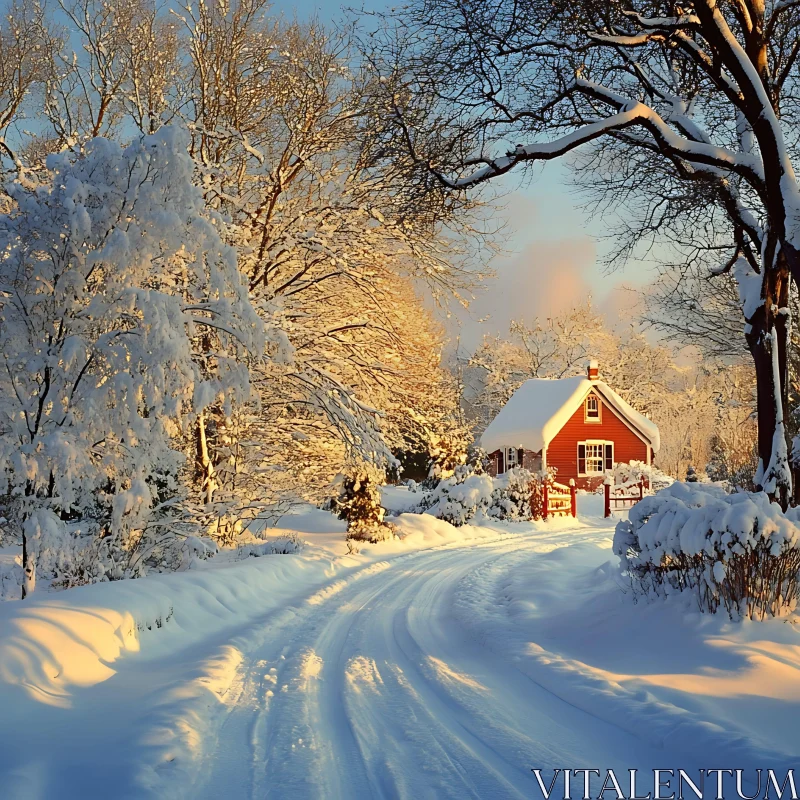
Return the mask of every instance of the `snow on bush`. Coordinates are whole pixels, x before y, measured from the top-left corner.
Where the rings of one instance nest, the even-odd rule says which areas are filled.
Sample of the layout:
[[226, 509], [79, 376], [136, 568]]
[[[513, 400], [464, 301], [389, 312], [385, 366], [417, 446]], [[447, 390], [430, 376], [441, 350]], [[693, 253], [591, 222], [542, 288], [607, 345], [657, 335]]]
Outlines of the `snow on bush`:
[[196, 566], [212, 558], [219, 552], [219, 548], [216, 542], [207, 537], [189, 536], [184, 544], [182, 561], [180, 569], [185, 570]]
[[293, 532], [289, 532], [282, 535], [258, 544], [251, 544], [240, 546], [238, 552], [240, 558], [253, 557], [259, 557], [267, 555], [280, 554], [295, 554], [301, 552], [305, 545], [305, 541]]
[[21, 599], [21, 589], [23, 582], [23, 571], [19, 558], [12, 561], [0, 561], [0, 601]]
[[531, 503], [534, 484], [534, 475], [529, 471], [523, 468], [515, 468], [494, 479], [490, 505], [487, 511], [487, 515], [494, 518], [514, 521], [531, 519]]
[[675, 479], [663, 472], [653, 465], [648, 465], [644, 462], [635, 460], [627, 462], [619, 462], [614, 464], [613, 474], [614, 484], [617, 488], [637, 484], [642, 480], [649, 482], [650, 487], [655, 491], [665, 488], [673, 483]]
[[531, 498], [535, 485], [534, 474], [522, 468], [513, 469], [493, 479], [490, 475], [476, 473], [470, 464], [456, 468], [452, 477], [440, 482], [435, 489], [424, 498], [418, 510], [429, 514], [457, 526], [465, 525], [473, 519], [490, 518], [509, 520], [525, 520], [531, 518]]
[[420, 510], [450, 523], [455, 526], [461, 526], [487, 511], [491, 503], [494, 486], [492, 478], [485, 474], [476, 474], [470, 465], [456, 466], [453, 476], [439, 482], [435, 489], [425, 497], [420, 505]]
[[714, 484], [688, 484], [676, 482], [651, 497], [646, 497], [629, 511], [629, 519], [617, 523], [613, 548], [636, 591], [646, 595], [665, 596], [680, 592], [693, 593], [701, 610], [714, 613], [722, 606], [733, 619], [775, 616], [795, 608], [797, 597], [797, 582], [800, 565], [800, 530], [795, 523], [798, 513], [786, 514], [762, 492], [729, 494]]

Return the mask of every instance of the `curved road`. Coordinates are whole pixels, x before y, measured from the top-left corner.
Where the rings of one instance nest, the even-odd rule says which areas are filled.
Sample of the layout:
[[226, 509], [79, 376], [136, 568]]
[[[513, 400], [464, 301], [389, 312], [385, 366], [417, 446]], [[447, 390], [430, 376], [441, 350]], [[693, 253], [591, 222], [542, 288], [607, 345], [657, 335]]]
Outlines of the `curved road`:
[[481, 636], [470, 622], [482, 619], [502, 600], [499, 580], [523, 560], [564, 543], [566, 534], [523, 536], [396, 557], [329, 592], [321, 592], [263, 633], [262, 640], [246, 657], [237, 696], [229, 701], [227, 716], [217, 729], [216, 742], [203, 747], [207, 755], [190, 796], [214, 798], [302, 798], [541, 797], [531, 767], [618, 768], [657, 764], [664, 755], [607, 721], [577, 708], [567, 697], [558, 697], [518, 669], [503, 648], [503, 636]]

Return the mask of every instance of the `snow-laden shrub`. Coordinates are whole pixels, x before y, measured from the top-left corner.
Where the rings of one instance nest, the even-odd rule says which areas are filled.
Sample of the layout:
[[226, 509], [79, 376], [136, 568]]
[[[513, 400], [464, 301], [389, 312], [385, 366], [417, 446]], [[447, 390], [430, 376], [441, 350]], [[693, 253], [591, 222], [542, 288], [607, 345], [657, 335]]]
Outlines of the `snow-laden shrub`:
[[240, 558], [255, 557], [277, 554], [295, 554], [301, 552], [306, 543], [299, 535], [293, 532], [288, 532], [280, 536], [258, 544], [251, 544], [240, 546], [238, 552]]
[[219, 551], [216, 543], [207, 537], [169, 535], [157, 526], [133, 531], [125, 538], [98, 535], [92, 526], [75, 527], [54, 525], [49, 529], [42, 529], [28, 539], [35, 545], [38, 554], [37, 571], [41, 576], [50, 578], [52, 587], [64, 589], [90, 584], [144, 576], [152, 572], [161, 572], [187, 569], [195, 563], [212, 557]]
[[492, 502], [492, 495], [495, 487], [492, 478], [485, 474], [476, 474], [471, 465], [463, 465], [455, 468], [453, 476], [439, 482], [435, 489], [422, 500], [419, 510], [458, 526], [464, 525], [477, 515], [486, 513]]
[[23, 581], [23, 572], [20, 558], [9, 562], [4, 561], [0, 562], [0, 601], [21, 599], [21, 593]]
[[189, 536], [184, 543], [182, 562], [180, 566], [181, 570], [189, 569], [198, 565], [214, 557], [219, 551], [219, 547], [215, 541], [207, 537]]
[[641, 479], [649, 482], [651, 489], [656, 492], [672, 484], [675, 479], [653, 466], [641, 461], [632, 460], [626, 463], [620, 462], [614, 464], [613, 476], [615, 487], [637, 485]]
[[536, 475], [522, 468], [513, 469], [493, 479], [489, 475], [475, 472], [471, 464], [456, 468], [452, 477], [440, 482], [435, 489], [424, 498], [417, 510], [437, 517], [459, 527], [476, 518], [490, 518], [515, 521], [532, 519], [532, 498], [537, 489]]
[[532, 496], [535, 484], [534, 475], [529, 471], [523, 468], [515, 468], [494, 479], [493, 483], [494, 487], [492, 493], [487, 515], [498, 519], [514, 521], [531, 519], [532, 513]]
[[800, 564], [800, 531], [796, 524], [798, 512], [786, 514], [763, 493], [727, 494], [722, 487], [711, 484], [677, 482], [650, 497], [646, 497], [629, 511], [629, 520], [619, 522], [616, 528], [613, 548], [636, 591], [649, 595], [664, 596], [680, 592], [693, 593], [701, 610], [714, 613], [722, 606], [733, 619], [744, 617], [761, 619], [793, 610], [796, 605]]

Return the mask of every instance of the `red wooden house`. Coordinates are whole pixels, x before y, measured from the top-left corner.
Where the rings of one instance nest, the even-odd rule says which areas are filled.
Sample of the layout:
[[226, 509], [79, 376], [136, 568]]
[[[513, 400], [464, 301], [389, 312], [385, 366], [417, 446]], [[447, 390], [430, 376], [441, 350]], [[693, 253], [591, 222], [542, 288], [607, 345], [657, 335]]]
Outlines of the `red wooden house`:
[[531, 470], [553, 467], [557, 468], [556, 480], [564, 484], [573, 478], [579, 488], [593, 489], [603, 482], [604, 475], [618, 462], [640, 461], [649, 465], [659, 448], [659, 431], [653, 423], [635, 410], [599, 378], [597, 362], [591, 361], [586, 375], [560, 379], [534, 379], [526, 381], [512, 396], [481, 436], [481, 445], [490, 454], [492, 474], [499, 474], [519, 465]]

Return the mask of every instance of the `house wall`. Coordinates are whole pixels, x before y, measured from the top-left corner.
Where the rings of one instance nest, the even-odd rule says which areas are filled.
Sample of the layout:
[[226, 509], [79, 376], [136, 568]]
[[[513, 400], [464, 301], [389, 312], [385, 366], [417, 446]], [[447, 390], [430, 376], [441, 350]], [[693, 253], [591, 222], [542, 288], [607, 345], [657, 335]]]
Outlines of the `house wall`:
[[601, 422], [585, 423], [584, 414], [584, 404], [582, 404], [548, 446], [546, 456], [547, 466], [557, 468], [556, 481], [560, 483], [568, 483], [570, 478], [574, 478], [578, 488], [594, 489], [604, 481], [602, 476], [578, 477], [577, 450], [577, 442], [592, 439], [598, 439], [614, 442], [614, 462], [628, 462], [632, 460], [647, 462], [649, 446], [644, 442], [628, 427], [611, 407], [600, 398], [601, 406]]

